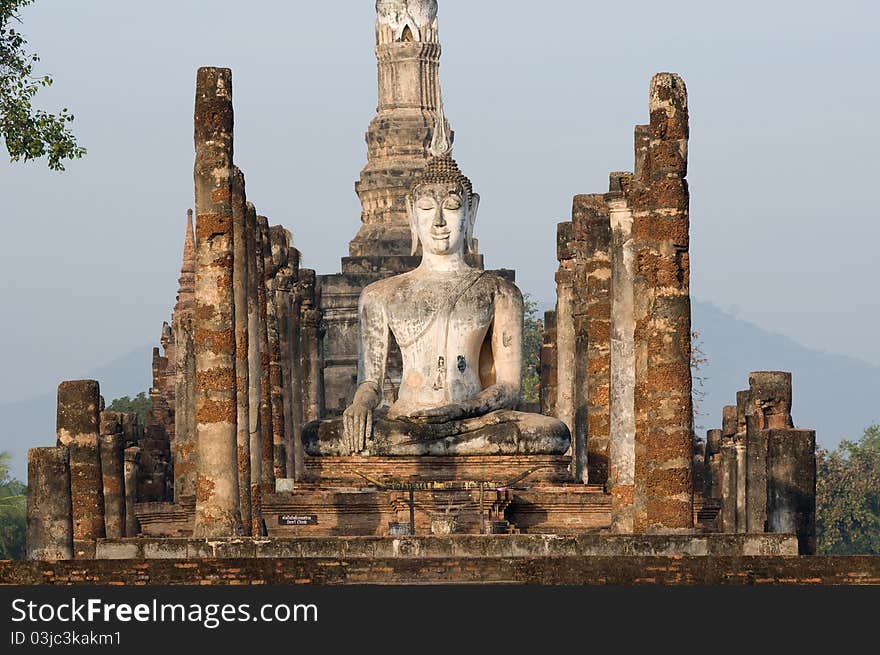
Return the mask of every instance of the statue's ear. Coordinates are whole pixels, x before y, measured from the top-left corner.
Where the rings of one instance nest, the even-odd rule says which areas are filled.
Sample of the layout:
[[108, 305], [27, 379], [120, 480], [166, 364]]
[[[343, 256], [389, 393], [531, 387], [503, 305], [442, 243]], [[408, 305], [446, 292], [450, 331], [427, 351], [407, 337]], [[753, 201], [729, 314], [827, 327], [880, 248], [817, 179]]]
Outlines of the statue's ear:
[[419, 237], [417, 227], [416, 217], [414, 205], [414, 200], [412, 195], [408, 194], [405, 200], [411, 233], [411, 255], [414, 256], [417, 254], [419, 246]]
[[474, 226], [480, 202], [480, 196], [473, 192], [468, 215], [468, 221], [466, 237], [466, 247], [468, 252], [475, 255], [475, 250], [473, 240]]

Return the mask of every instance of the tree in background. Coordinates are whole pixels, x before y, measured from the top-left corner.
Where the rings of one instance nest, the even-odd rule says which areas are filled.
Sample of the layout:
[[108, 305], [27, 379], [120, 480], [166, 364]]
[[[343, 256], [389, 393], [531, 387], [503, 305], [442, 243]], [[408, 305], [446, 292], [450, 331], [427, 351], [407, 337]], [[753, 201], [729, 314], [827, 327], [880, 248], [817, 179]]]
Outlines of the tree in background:
[[47, 156], [49, 169], [64, 171], [63, 161], [82, 157], [87, 151], [78, 145], [68, 126], [75, 118], [65, 107], [57, 116], [35, 108], [30, 103], [40, 89], [51, 85], [53, 81], [49, 75], [35, 76], [32, 69], [39, 60], [38, 55], [26, 53], [27, 42], [16, 26], [21, 23], [20, 10], [35, 0], [0, 0], [0, 134], [3, 138], [12, 161], [29, 160]]
[[529, 294], [524, 294], [524, 310], [522, 348], [522, 375], [521, 392], [523, 403], [535, 403], [539, 401], [540, 374], [540, 359], [543, 340], [543, 321], [538, 316], [538, 305]]
[[9, 469], [10, 454], [3, 451], [0, 455], [0, 559], [21, 559], [25, 558], [26, 530], [26, 485], [10, 476]]
[[705, 415], [702, 411], [702, 404], [706, 396], [705, 387], [707, 378], [702, 372], [705, 366], [708, 362], [708, 358], [703, 350], [703, 341], [700, 332], [696, 331], [692, 331], [691, 337], [691, 360], [692, 382], [692, 404], [694, 431], [695, 435], [699, 435], [703, 430], [703, 426], [700, 422], [700, 417]]
[[112, 401], [106, 408], [107, 411], [123, 413], [136, 413], [138, 416], [142, 425], [146, 423], [147, 416], [152, 411], [152, 400], [147, 396], [145, 392], [141, 392], [133, 399], [128, 396], [123, 396]]
[[817, 452], [817, 539], [820, 553], [837, 555], [852, 554], [880, 554], [880, 425], [875, 424], [865, 429], [862, 437], [858, 442], [842, 441], [837, 449], [830, 451], [820, 447]]

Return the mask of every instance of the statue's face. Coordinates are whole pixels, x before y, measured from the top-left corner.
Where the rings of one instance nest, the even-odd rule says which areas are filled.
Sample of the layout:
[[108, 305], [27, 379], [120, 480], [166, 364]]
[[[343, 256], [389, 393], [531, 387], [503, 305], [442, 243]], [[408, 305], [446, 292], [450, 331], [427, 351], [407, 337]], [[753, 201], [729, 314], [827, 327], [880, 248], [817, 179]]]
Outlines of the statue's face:
[[468, 230], [470, 209], [467, 205], [466, 197], [458, 186], [439, 183], [422, 185], [417, 188], [412, 203], [412, 219], [420, 241], [424, 250], [433, 254], [442, 255], [464, 251]]

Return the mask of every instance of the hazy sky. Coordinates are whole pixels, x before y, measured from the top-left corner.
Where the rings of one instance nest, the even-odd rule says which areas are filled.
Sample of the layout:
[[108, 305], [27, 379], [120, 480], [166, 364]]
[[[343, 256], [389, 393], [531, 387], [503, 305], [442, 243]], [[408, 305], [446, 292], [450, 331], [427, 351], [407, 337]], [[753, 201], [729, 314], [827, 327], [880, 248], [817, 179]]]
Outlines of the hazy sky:
[[[441, 74], [447, 113], [456, 132], [456, 158], [483, 198], [476, 232], [488, 266], [516, 268], [521, 288], [541, 301], [554, 298], [555, 223], [569, 218], [573, 194], [606, 191], [608, 171], [632, 169], [632, 125], [647, 121], [648, 82], [655, 71], [678, 71], [688, 84], [691, 110], [692, 286], [695, 295], [809, 346], [880, 363], [878, 279], [878, 129], [879, 5], [866, 1], [613, 2], [485, 0], [440, 0]], [[68, 106], [76, 114], [75, 131], [90, 153], [62, 174], [49, 172], [44, 164], [0, 164], [0, 289], [4, 359], [0, 398], [9, 402], [47, 389], [159, 337], [176, 293], [185, 213], [192, 204], [192, 119], [195, 73], [198, 65], [230, 66], [234, 73], [236, 160], [247, 176], [248, 195], [261, 212], [292, 230], [306, 266], [335, 273], [359, 224], [359, 203], [352, 187], [367, 157], [363, 136], [376, 106], [373, 1], [201, 1], [40, 0], [24, 12], [24, 31], [57, 83], [38, 99], [47, 110]]]

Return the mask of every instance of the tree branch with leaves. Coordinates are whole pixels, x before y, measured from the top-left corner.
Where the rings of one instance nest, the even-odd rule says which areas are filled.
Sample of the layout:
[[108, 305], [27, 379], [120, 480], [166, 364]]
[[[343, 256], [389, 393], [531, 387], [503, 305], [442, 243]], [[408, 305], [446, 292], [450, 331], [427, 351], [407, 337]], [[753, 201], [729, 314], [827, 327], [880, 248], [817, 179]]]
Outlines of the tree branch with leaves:
[[47, 157], [50, 170], [64, 171], [63, 161], [81, 158], [87, 152], [77, 142], [69, 127], [75, 117], [65, 107], [56, 115], [34, 107], [31, 102], [41, 89], [51, 86], [54, 80], [48, 75], [36, 75], [33, 68], [40, 61], [39, 56], [26, 51], [27, 42], [20, 30], [21, 20], [20, 13], [23, 8], [32, 4], [36, 0], [0, 0], [0, 134], [4, 141], [12, 162], [23, 161]]

